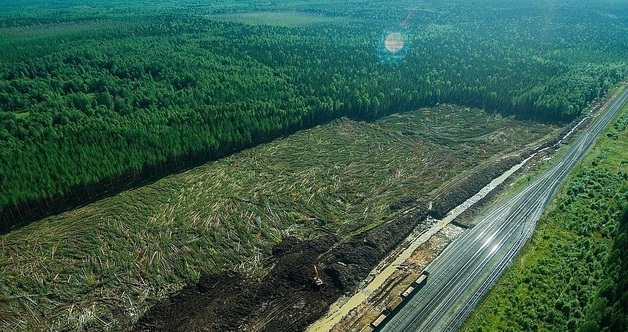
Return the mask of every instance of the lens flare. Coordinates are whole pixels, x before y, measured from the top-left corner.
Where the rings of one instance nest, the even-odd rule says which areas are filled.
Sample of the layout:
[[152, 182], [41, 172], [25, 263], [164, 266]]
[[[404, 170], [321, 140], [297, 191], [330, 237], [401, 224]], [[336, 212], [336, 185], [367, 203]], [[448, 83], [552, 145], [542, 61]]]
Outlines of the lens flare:
[[404, 39], [403, 35], [399, 32], [393, 32], [391, 33], [390, 33], [386, 36], [384, 41], [384, 45], [387, 51], [391, 53], [397, 53], [403, 49], [404, 45]]
[[377, 44], [377, 52], [381, 62], [385, 64], [394, 64], [403, 60], [408, 53], [409, 45], [409, 41], [408, 36], [404, 27], [398, 26], [383, 31], [381, 38]]

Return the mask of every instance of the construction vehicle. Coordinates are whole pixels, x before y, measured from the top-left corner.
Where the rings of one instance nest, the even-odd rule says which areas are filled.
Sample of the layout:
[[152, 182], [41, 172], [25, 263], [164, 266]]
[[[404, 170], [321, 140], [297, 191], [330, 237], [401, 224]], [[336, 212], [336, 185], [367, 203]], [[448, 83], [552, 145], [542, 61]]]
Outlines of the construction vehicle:
[[424, 271], [422, 273], [414, 282], [414, 283], [418, 289], [419, 286], [423, 286], [426, 282], [430, 272]]
[[323, 282], [319, 275], [316, 265], [314, 265], [315, 275], [313, 279], [315, 284], [315, 285], [319, 286], [323, 285]]
[[391, 314], [402, 302], [403, 304], [404, 298], [395, 296], [386, 306], [386, 310], [390, 312]]
[[376, 331], [382, 326], [383, 326], [388, 317], [390, 317], [394, 312], [399, 310], [404, 303], [413, 293], [421, 288], [426, 284], [429, 272], [423, 271], [402, 293], [392, 299], [385, 307], [380, 313], [378, 317], [373, 321], [369, 325], [370, 328]]
[[370, 326], [375, 329], [378, 328], [387, 317], [387, 314], [385, 313], [380, 313], [380, 314], [374, 321], [370, 323]]
[[414, 291], [422, 287], [426, 282], [429, 274], [427, 271], [423, 271], [421, 275], [408, 286], [400, 295], [402, 298], [406, 298], [410, 296]]

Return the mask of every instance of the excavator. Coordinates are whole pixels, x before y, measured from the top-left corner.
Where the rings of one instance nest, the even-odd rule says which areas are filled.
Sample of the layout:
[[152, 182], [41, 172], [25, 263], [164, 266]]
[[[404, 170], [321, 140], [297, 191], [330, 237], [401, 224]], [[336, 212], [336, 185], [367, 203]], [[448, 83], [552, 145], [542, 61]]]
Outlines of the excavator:
[[319, 275], [316, 265], [314, 265], [315, 275], [313, 278], [315, 285], [319, 286], [323, 285], [323, 282]]

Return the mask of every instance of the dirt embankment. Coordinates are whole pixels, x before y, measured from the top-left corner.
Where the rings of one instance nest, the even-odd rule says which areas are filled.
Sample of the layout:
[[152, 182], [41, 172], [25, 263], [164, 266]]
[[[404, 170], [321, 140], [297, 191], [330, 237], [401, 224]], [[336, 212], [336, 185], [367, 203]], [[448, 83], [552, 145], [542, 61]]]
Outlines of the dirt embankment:
[[435, 196], [431, 213], [432, 216], [437, 219], [442, 219], [446, 213], [461, 204], [474, 195], [495, 178], [502, 174], [515, 165], [523, 161], [525, 153], [504, 158], [496, 162], [477, 168], [468, 175], [452, 185], [438, 192]]

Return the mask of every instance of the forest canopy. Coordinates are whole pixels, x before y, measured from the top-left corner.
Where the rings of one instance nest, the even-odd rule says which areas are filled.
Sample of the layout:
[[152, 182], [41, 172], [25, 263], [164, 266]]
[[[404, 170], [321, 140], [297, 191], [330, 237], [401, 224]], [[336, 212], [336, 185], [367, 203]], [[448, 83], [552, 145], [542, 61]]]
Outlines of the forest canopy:
[[121, 187], [222, 156], [271, 139], [344, 116], [365, 120], [440, 103], [453, 103], [542, 121], [565, 122], [578, 117], [592, 100], [602, 95], [628, 74], [628, 7], [620, 1], [485, 1], [350, 1], [336, 2], [280, 1], [262, 4], [254, 1], [214, 1], [209, 4], [188, 0], [176, 1], [66, 1], [62, 3], [29, 0], [20, 2], [0, 1], [0, 212], [0, 231]]

